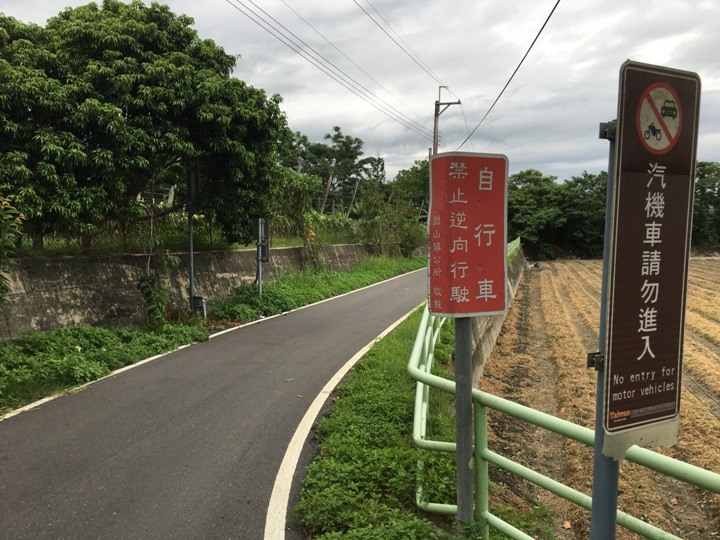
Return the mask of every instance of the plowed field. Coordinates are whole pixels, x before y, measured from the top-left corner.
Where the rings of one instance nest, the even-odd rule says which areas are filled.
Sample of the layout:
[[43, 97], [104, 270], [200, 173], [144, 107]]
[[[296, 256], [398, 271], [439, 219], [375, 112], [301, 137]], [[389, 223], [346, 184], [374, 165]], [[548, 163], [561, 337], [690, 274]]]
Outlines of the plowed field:
[[[586, 352], [597, 349], [601, 283], [601, 261], [558, 261], [540, 264], [540, 268], [527, 268], [495, 349], [488, 361], [483, 378], [476, 384], [481, 388], [590, 428], [594, 426], [596, 371], [585, 367]], [[720, 473], [720, 258], [698, 258], [691, 260], [686, 321], [680, 430], [677, 444], [672, 448], [657, 451]], [[622, 462], [618, 505], [621, 509], [686, 539], [720, 539], [720, 496], [714, 496], [630, 463]], [[592, 450], [498, 413], [491, 413], [491, 448], [588, 494], [592, 491]], [[589, 538], [590, 517], [588, 512], [502, 472], [490, 469], [501, 499], [515, 506], [539, 501], [548, 505], [557, 512], [557, 538]], [[638, 538], [619, 526], [617, 538]]]

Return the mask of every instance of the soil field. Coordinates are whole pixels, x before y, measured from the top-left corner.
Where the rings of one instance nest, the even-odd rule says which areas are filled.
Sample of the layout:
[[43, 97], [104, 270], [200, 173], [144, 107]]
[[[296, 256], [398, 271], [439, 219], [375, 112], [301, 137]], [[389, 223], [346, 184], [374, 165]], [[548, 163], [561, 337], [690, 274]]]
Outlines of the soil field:
[[[587, 351], [597, 350], [601, 287], [601, 261], [558, 261], [540, 264], [539, 268], [527, 268], [495, 349], [488, 361], [483, 378], [476, 383], [482, 389], [590, 428], [594, 427], [596, 371], [585, 367]], [[692, 258], [690, 266], [683, 367], [680, 430], [677, 444], [672, 448], [655, 450], [720, 474], [720, 258]], [[628, 462], [622, 462], [618, 508], [686, 539], [720, 540], [720, 496], [696, 489]], [[489, 417], [493, 449], [589, 495], [592, 490], [592, 449], [492, 411]], [[589, 539], [590, 513], [502, 471], [490, 468], [500, 501], [519, 506], [542, 502], [557, 512], [556, 537], [563, 539]], [[619, 526], [617, 538], [640, 538]]]

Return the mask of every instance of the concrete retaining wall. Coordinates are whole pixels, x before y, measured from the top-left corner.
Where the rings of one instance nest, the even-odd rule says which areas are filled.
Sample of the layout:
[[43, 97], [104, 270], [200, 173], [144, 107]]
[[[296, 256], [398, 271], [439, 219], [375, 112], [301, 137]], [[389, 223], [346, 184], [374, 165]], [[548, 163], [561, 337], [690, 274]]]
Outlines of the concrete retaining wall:
[[[504, 315], [484, 317], [476, 317], [473, 321], [473, 363], [474, 377], [476, 381], [482, 376], [484, 369], [486, 360], [492, 351], [501, 330], [504, 319]], [[511, 300], [515, 295], [526, 264], [526, 259], [520, 249], [508, 269], [509, 292]]]
[[[10, 291], [1, 309], [0, 334], [5, 338], [12, 338], [30, 330], [44, 330], [75, 325], [127, 326], [143, 324], [146, 320], [144, 302], [136, 286], [139, 279], [146, 274], [147, 255], [118, 255], [114, 256], [38, 257], [16, 260], [16, 267], [10, 278]], [[200, 252], [194, 256], [196, 295], [203, 296], [208, 303], [224, 298], [238, 285], [254, 281], [256, 273], [256, 250]], [[369, 255], [368, 247], [360, 245], [324, 246], [322, 255], [329, 270], [345, 270], [354, 266]], [[271, 262], [263, 264], [263, 282], [290, 270], [303, 268], [302, 248], [273, 248], [271, 252]], [[177, 254], [181, 259], [181, 265], [171, 272], [169, 283], [172, 291], [170, 303], [174, 306], [187, 306], [189, 282], [188, 258], [186, 254]]]

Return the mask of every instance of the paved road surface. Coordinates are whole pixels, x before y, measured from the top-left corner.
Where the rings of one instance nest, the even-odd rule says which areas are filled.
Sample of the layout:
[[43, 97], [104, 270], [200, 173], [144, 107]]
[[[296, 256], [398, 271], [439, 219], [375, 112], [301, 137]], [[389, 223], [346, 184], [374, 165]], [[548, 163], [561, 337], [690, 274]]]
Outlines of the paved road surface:
[[426, 273], [422, 270], [349, 295], [239, 329], [176, 352], [0, 422], [0, 539], [74, 538], [225, 538], [262, 539], [266, 511], [275, 475], [294, 430], [309, 405], [336, 370], [386, 328], [421, 302], [426, 290]]

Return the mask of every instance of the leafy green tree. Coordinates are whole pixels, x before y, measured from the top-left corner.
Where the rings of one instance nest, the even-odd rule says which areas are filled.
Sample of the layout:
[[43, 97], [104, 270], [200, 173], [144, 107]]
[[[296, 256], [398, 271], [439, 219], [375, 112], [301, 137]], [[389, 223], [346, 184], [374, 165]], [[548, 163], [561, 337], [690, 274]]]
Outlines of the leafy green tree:
[[360, 139], [349, 135], [344, 135], [340, 127], [334, 126], [332, 132], [325, 135], [325, 139], [332, 143], [324, 157], [326, 161], [323, 165], [324, 169], [325, 188], [320, 211], [322, 215], [330, 202], [332, 208], [342, 207], [350, 201], [350, 195], [367, 161], [362, 159], [364, 142]]
[[67, 86], [57, 78], [61, 67], [56, 55], [51, 51], [49, 35], [38, 25], [27, 25], [0, 13], [0, 189], [26, 217], [25, 228], [37, 242], [52, 228], [69, 228], [81, 210], [82, 201], [90, 195], [78, 188], [72, 169], [88, 160], [82, 140], [71, 130], [66, 121], [76, 108], [75, 87]]
[[560, 208], [564, 217], [564, 230], [558, 239], [560, 243], [559, 247], [568, 255], [585, 258], [601, 258], [603, 253], [606, 200], [608, 175], [605, 171], [596, 175], [585, 172], [580, 176], [575, 176], [561, 185], [560, 193], [561, 197]]
[[508, 192], [508, 238], [521, 236], [524, 247], [529, 257], [543, 259], [552, 258], [558, 255], [562, 239], [562, 232], [567, 220], [561, 207], [562, 187], [556, 181], [556, 177], [543, 175], [540, 171], [529, 169], [510, 176]]
[[423, 160], [421, 161], [416, 161], [413, 166], [408, 169], [404, 169], [398, 172], [392, 184], [392, 196], [393, 200], [406, 201], [417, 210], [417, 216], [426, 216], [429, 207], [430, 199], [429, 168], [429, 160]]
[[300, 173], [287, 167], [281, 167], [278, 172], [279, 176], [271, 201], [269, 209], [273, 219], [273, 227], [286, 236], [299, 236], [303, 241], [304, 247], [309, 248], [313, 247], [313, 241], [315, 234], [311, 229], [307, 215], [312, 211], [312, 201], [314, 195], [320, 187], [322, 181], [316, 176]]
[[720, 163], [714, 162], [698, 162], [696, 169], [696, 176], [694, 188], [694, 211], [693, 216], [692, 239], [693, 246], [700, 248], [716, 247], [720, 245]]
[[278, 95], [268, 99], [264, 92], [230, 76], [236, 60], [210, 40], [200, 40], [188, 16], [176, 16], [164, 5], [105, 0], [100, 7], [93, 3], [65, 11], [49, 21], [45, 29], [0, 18], [0, 26], [8, 37], [0, 42], [1, 83], [20, 82], [19, 88], [0, 83], [0, 129], [0, 186], [28, 217], [28, 225], [39, 234], [58, 229], [90, 232], [103, 220], [123, 221], [140, 217], [144, 212], [137, 200], [138, 194], [153, 187], [177, 184], [183, 196], [185, 169], [197, 162], [202, 180], [201, 206], [212, 211], [230, 242], [251, 240], [250, 216], [264, 210], [277, 163], [276, 151], [286, 126]]
[[355, 183], [347, 210], [346, 211], [346, 216], [350, 216], [352, 211], [357, 210], [354, 208], [358, 195], [358, 191], [360, 191], [360, 199], [364, 201], [366, 193], [383, 192], [388, 191], [385, 181], [386, 177], [384, 159], [379, 157], [368, 157], [361, 160], [357, 163], [363, 167], [355, 176]]

